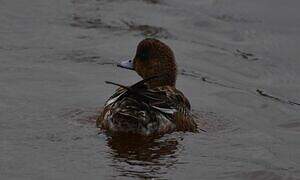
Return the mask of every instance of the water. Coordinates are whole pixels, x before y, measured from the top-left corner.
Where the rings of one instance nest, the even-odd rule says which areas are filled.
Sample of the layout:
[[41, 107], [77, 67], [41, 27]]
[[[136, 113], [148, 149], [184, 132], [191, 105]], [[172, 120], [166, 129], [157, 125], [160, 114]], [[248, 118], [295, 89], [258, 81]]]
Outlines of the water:
[[[300, 125], [300, 62], [298, 58], [300, 41], [300, 24], [299, 1], [295, 0], [282, 1], [278, 0], [222, 0], [191, 0], [187, 2], [176, 0], [112, 0], [76, 0], [59, 1], [33, 0], [29, 2], [18, 0], [1, 0], [0, 5], [0, 149], [0, 179], [138, 179], [142, 178], [165, 179], [300, 179], [300, 143], [299, 139]], [[179, 70], [177, 86], [190, 100], [194, 112], [198, 117], [197, 123], [208, 132], [192, 133], [174, 133], [159, 137], [144, 139], [133, 137], [125, 137], [111, 138], [97, 131], [95, 127], [95, 119], [105, 101], [112, 93], [115, 87], [104, 84], [105, 79], [130, 85], [139, 80], [138, 74], [115, 67], [116, 62], [133, 57], [137, 43], [145, 37], [156, 37], [168, 44], [174, 50]]]

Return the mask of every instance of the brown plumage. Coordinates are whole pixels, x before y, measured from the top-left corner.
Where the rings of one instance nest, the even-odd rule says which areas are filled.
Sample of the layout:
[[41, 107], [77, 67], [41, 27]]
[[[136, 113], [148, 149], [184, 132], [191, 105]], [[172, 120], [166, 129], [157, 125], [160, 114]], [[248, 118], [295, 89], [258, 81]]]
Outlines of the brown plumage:
[[176, 80], [176, 75], [177, 69], [173, 52], [167, 45], [158, 40], [149, 38], [140, 42], [137, 48], [137, 51], [133, 61], [122, 63], [118, 66], [130, 69], [134, 69], [143, 79], [143, 80], [131, 86], [127, 87], [122, 85], [107, 101], [101, 114], [97, 120], [97, 126], [109, 132], [126, 132], [136, 134], [148, 135], [168, 133], [174, 131], [189, 131], [193, 132], [197, 131], [197, 126], [190, 111], [190, 104], [187, 98], [180, 91], [175, 88]]
[[152, 76], [164, 74], [160, 79], [153, 80], [149, 83], [150, 87], [166, 86], [170, 86], [175, 87], [176, 81], [177, 72], [177, 68], [174, 55], [172, 50], [165, 44], [158, 40], [149, 38], [140, 42], [137, 48], [136, 54], [133, 61], [134, 66], [134, 70], [144, 79], [148, 78]]

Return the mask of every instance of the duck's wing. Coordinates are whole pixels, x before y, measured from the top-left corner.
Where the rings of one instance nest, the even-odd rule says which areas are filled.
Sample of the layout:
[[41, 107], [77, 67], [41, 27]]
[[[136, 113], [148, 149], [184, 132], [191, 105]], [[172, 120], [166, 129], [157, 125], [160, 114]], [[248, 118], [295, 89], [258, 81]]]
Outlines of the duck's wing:
[[160, 101], [155, 101], [151, 102], [151, 106], [156, 109], [163, 113], [167, 116], [169, 116], [169, 119], [174, 122], [175, 125], [176, 123], [176, 129], [182, 131], [190, 131], [194, 132], [197, 131], [197, 126], [195, 122], [191, 113], [191, 107], [189, 102], [182, 92], [173, 87], [167, 86], [161, 86], [163, 87], [158, 87], [154, 89], [147, 91], [147, 93], [154, 93], [151, 95], [159, 97]]
[[137, 120], [138, 116], [136, 116], [138, 110], [142, 109], [146, 109], [147, 111], [147, 102], [150, 100], [148, 99], [155, 100], [150, 97], [145, 96], [144, 97], [143, 92], [147, 91], [148, 87], [147, 88], [146, 82], [155, 78], [160, 77], [158, 76], [154, 76], [140, 81], [136, 83], [131, 86], [127, 86], [112, 82], [106, 81], [107, 84], [112, 84], [120, 87], [115, 91], [115, 92], [106, 102], [100, 116], [98, 118], [96, 123], [98, 128], [99, 127], [108, 127], [107, 121], [108, 117], [104, 117], [108, 114], [114, 115], [115, 114], [121, 114], [124, 116], [126, 116]]
[[149, 98], [152, 98], [150, 97], [144, 97], [143, 92], [147, 91], [148, 87], [146, 83], [151, 80], [157, 78], [161, 77], [159, 76], [152, 76], [150, 77], [142, 80], [130, 86], [127, 86], [113, 82], [108, 81], [104, 81], [108, 84], [119, 86], [119, 87], [116, 91], [108, 100], [105, 105], [106, 106], [117, 101], [118, 99], [123, 98], [128, 96], [132, 96], [141, 101], [148, 101]]

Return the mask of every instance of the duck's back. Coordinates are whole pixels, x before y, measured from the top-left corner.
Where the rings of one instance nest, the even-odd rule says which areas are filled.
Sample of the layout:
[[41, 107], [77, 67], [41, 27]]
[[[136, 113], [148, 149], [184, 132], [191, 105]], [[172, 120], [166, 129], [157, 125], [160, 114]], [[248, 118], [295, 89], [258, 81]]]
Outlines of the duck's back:
[[97, 126], [103, 129], [113, 132], [126, 132], [146, 135], [155, 134], [161, 134], [177, 130], [186, 131], [196, 131], [197, 127], [192, 117], [190, 110], [190, 105], [186, 97], [180, 91], [173, 87], [167, 86], [160, 86], [162, 87], [150, 88], [141, 88], [132, 92], [131, 92], [124, 88], [120, 88], [108, 99], [100, 116], [97, 121]]

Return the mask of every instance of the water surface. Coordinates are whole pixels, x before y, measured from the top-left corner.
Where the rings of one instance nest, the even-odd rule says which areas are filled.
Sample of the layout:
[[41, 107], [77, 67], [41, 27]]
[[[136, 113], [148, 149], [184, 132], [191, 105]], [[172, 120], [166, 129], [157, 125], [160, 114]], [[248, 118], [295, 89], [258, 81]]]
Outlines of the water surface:
[[[200, 1], [160, 0], [75, 0], [58, 1], [34, 0], [29, 1], [13, 0], [0, 0], [0, 179], [139, 179], [143, 178], [168, 179], [300, 179], [300, 143], [299, 139], [300, 127], [300, 68], [299, 53], [300, 39], [300, 24], [299, 1], [293, 0], [282, 1], [278, 0], [204, 0]], [[104, 134], [99, 134], [95, 126], [95, 118], [106, 100], [112, 93], [116, 87], [104, 84], [105, 80], [128, 84], [132, 84], [140, 79], [135, 72], [120, 69], [115, 66], [116, 62], [133, 57], [137, 43], [145, 37], [155, 37], [167, 43], [174, 50], [179, 70], [177, 86], [190, 99], [194, 113], [198, 116], [198, 124], [204, 126], [207, 132], [193, 133], [174, 133], [150, 139], [127, 137], [112, 138]]]

